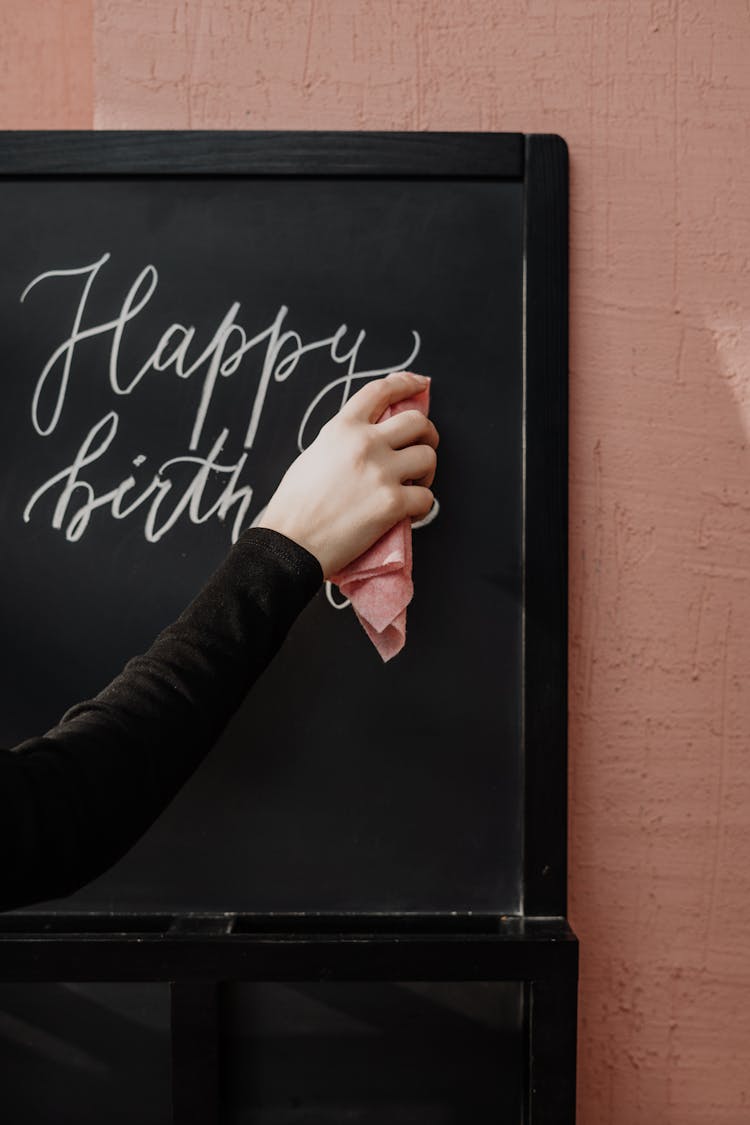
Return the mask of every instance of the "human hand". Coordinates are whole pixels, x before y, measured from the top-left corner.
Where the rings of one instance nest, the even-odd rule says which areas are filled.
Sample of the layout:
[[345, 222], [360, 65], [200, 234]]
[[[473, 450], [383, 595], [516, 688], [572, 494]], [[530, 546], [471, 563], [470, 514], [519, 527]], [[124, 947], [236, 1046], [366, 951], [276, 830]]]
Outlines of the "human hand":
[[423, 518], [432, 507], [433, 497], [430, 487], [434, 479], [439, 436], [433, 423], [417, 410], [406, 410], [376, 424], [386, 407], [423, 391], [430, 381], [422, 376], [400, 372], [366, 383], [320, 431], [315, 440], [289, 467], [257, 525], [278, 531], [304, 547], [318, 558], [325, 578], [339, 572], [404, 517]]

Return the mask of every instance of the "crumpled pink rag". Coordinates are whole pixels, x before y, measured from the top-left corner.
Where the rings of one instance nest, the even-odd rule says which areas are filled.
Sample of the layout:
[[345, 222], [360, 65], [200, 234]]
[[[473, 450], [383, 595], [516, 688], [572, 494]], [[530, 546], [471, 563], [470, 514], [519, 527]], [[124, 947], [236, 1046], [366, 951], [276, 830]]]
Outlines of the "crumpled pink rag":
[[[406, 608], [412, 599], [414, 590], [412, 578], [412, 534], [410, 517], [406, 517], [387, 532], [366, 551], [331, 579], [351, 603], [357, 617], [385, 663], [404, 647], [406, 634]], [[405, 410], [416, 409], [427, 415], [429, 411], [429, 386], [417, 394], [387, 407], [377, 423]]]

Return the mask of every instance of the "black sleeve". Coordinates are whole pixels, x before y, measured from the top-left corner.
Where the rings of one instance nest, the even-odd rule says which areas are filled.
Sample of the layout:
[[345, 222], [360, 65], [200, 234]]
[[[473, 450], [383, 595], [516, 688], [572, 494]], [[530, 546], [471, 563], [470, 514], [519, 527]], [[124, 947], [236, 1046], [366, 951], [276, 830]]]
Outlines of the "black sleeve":
[[157, 637], [148, 652], [129, 661], [122, 673], [95, 698], [72, 707], [52, 730], [9, 751], [0, 751], [0, 909], [6, 910], [72, 892], [101, 873], [123, 855], [147, 829], [203, 759], [250, 688], [277, 651], [294, 620], [323, 582], [322, 570], [316, 557], [286, 537], [268, 529], [249, 529], [240, 538], [211, 579], [180, 617]]

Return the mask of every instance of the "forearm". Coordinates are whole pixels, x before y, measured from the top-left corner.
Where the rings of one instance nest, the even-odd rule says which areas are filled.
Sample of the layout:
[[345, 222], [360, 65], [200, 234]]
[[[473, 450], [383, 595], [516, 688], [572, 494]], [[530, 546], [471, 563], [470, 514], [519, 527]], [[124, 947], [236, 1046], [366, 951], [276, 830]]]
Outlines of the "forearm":
[[94, 698], [71, 708], [50, 732], [0, 756], [0, 841], [4, 860], [0, 886], [0, 909], [72, 892], [102, 871], [122, 855], [149, 826], [205, 756], [249, 689], [275, 654], [290, 626], [323, 581], [319, 562], [305, 550], [272, 530], [256, 529], [245, 533], [195, 600], [154, 642], [146, 653], [131, 660], [120, 675]]

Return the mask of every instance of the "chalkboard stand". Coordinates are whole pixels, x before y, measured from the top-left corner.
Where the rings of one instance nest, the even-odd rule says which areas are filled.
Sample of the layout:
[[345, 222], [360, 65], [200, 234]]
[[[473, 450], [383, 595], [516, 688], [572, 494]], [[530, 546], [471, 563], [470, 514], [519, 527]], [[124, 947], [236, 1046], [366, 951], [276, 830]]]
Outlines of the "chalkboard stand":
[[566, 921], [567, 661], [567, 149], [560, 137], [512, 134], [240, 134], [20, 133], [3, 145], [2, 174], [10, 176], [143, 173], [435, 176], [516, 178], [524, 182], [524, 380], [525, 384], [524, 643], [524, 863], [521, 913], [513, 916], [466, 914], [281, 915], [229, 914], [9, 914], [0, 919], [0, 978], [4, 981], [172, 981], [173, 1122], [209, 1124], [220, 1121], [219, 989], [227, 981], [518, 981], [523, 983], [526, 1072], [525, 1120], [533, 1125], [568, 1125], [574, 1121], [578, 941]]
[[172, 981], [172, 1034], [173, 1118], [175, 1125], [208, 1125], [219, 1120], [218, 994], [223, 981], [522, 981], [525, 991], [528, 1121], [541, 1125], [573, 1121], [575, 1090], [576, 998], [578, 943], [563, 918], [401, 915], [345, 916], [221, 915], [181, 916], [5, 916], [0, 934], [0, 979], [36, 981]]

